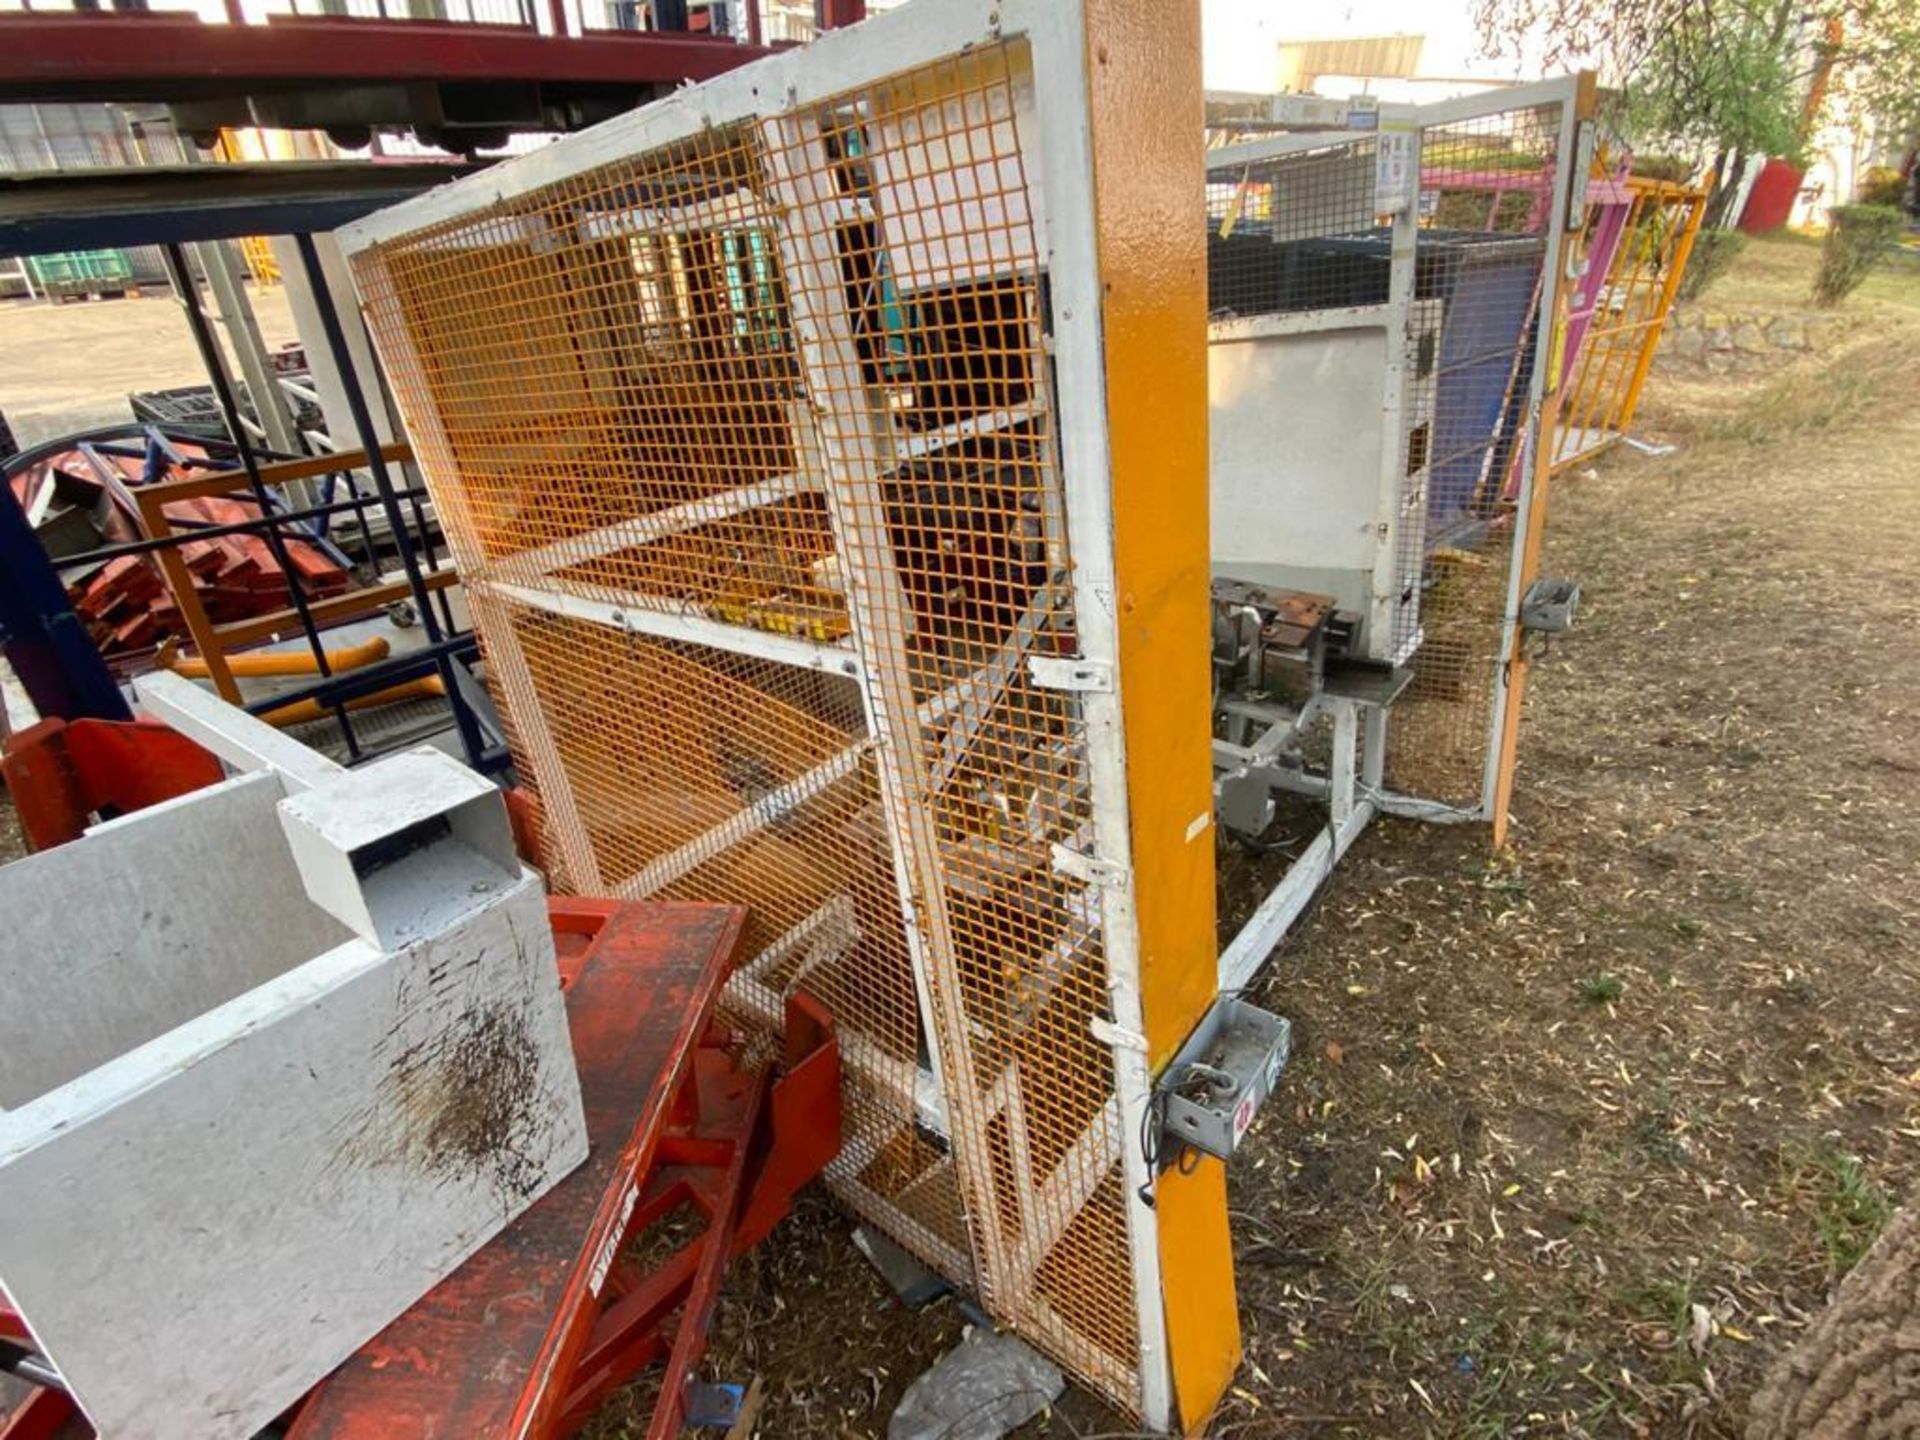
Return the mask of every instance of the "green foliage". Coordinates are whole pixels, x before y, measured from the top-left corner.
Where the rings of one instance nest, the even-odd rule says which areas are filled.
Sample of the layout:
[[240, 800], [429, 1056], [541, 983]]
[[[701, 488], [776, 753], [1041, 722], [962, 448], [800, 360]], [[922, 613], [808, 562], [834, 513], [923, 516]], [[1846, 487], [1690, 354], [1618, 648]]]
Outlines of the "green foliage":
[[1872, 1246], [1891, 1219], [1897, 1206], [1891, 1194], [1868, 1172], [1860, 1158], [1827, 1142], [1789, 1155], [1793, 1167], [1789, 1182], [1811, 1212], [1832, 1275], [1836, 1280], [1849, 1272]]
[[1747, 243], [1747, 237], [1734, 229], [1701, 229], [1696, 236], [1687, 265], [1677, 288], [1677, 300], [1690, 301], [1698, 298], [1717, 280], [1730, 270]]
[[1628, 1310], [1664, 1327], [1675, 1337], [1686, 1334], [1692, 1322], [1692, 1308], [1696, 1300], [1694, 1277], [1690, 1272], [1676, 1276], [1656, 1276], [1623, 1286], [1619, 1295], [1620, 1302]]
[[1624, 992], [1624, 982], [1614, 975], [1598, 975], [1583, 978], [1577, 983], [1577, 993], [1582, 1003], [1595, 1006], [1609, 1004], [1619, 1000]]
[[1470, 189], [1442, 191], [1435, 208], [1434, 223], [1440, 229], [1469, 230], [1491, 230], [1510, 233], [1526, 231], [1533, 202], [1532, 195], [1519, 191], [1492, 192]]
[[1814, 282], [1814, 301], [1821, 306], [1834, 307], [1857, 288], [1886, 254], [1906, 226], [1903, 211], [1889, 206], [1860, 204], [1831, 207], [1831, 225], [1822, 248], [1821, 265]]
[[1473, 0], [1482, 40], [1492, 55], [1527, 55], [1532, 64], [1552, 69], [1593, 62], [1625, 90], [1624, 114], [1635, 138], [1704, 147], [1715, 155], [1767, 154], [1799, 163], [1808, 128], [1819, 118], [1808, 111], [1817, 77], [1826, 67], [1808, 63], [1813, 56], [1832, 63], [1827, 94], [1847, 96], [1853, 116], [1872, 119], [1882, 133], [1900, 137], [1920, 131], [1920, 4], [1912, 0]]
[[1920, 6], [1909, 0], [1825, 0], [1827, 7], [1842, 18], [1846, 34], [1839, 52], [1838, 86], [1850, 96], [1858, 113], [1873, 116], [1883, 132], [1895, 136], [1920, 132], [1920, 86], [1914, 79], [1920, 72]]
[[1626, 120], [1632, 133], [1727, 152], [1788, 156], [1800, 148], [1800, 102], [1802, 82], [1795, 56], [1793, 13], [1782, 9], [1785, 0], [1718, 0], [1717, 4], [1684, 10], [1655, 38], [1648, 54], [1634, 71], [1626, 88]]
[[1684, 184], [1691, 178], [1694, 168], [1692, 162], [1681, 157], [1657, 154], [1635, 154], [1630, 162], [1630, 173], [1637, 177], [1677, 184]]
[[1899, 208], [1903, 205], [1906, 186], [1904, 178], [1898, 170], [1887, 166], [1870, 167], [1858, 190], [1856, 200], [1858, 204]]

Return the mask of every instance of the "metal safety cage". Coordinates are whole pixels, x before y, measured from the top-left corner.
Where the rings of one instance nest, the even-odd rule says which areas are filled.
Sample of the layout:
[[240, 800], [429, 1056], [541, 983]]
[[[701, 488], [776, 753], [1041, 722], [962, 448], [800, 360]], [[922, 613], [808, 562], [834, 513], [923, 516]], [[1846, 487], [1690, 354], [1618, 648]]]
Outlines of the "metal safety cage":
[[[1581, 80], [1572, 77], [1436, 105], [1367, 105], [1360, 130], [1351, 107], [1316, 101], [1326, 116], [1288, 112], [1296, 128], [1209, 149], [1206, 154], [1213, 571], [1216, 577], [1216, 673], [1228, 676], [1216, 715], [1215, 770], [1223, 832], [1272, 816], [1265, 792], [1293, 791], [1324, 802], [1328, 820], [1222, 954], [1219, 979], [1227, 990], [1247, 984], [1363, 825], [1379, 810], [1447, 820], [1492, 818], [1513, 748], [1506, 715], [1522, 583], [1534, 560], [1518, 539], [1544, 517], [1535, 502], [1535, 444], [1549, 387], [1541, 356], [1554, 350], [1564, 241], [1580, 221], [1567, 202], [1580, 148]], [[1252, 648], [1297, 646], [1283, 688], [1249, 676], [1244, 639], [1243, 616], [1258, 616]]]
[[1405, 115], [1393, 115], [1372, 133], [1276, 135], [1208, 153], [1208, 269], [1212, 556], [1215, 574], [1328, 594], [1356, 618], [1359, 650], [1372, 658], [1400, 664], [1419, 643], [1419, 606], [1432, 410], [1431, 385], [1422, 385], [1436, 361], [1443, 307], [1416, 293], [1409, 161], [1414, 129]]
[[[1129, 568], [1117, 491], [1133, 462], [1107, 412], [1121, 407], [1109, 337], [1121, 299], [1098, 266], [1110, 204], [1095, 177], [1101, 80], [1086, 41], [1102, 1], [960, 0], [896, 12], [722, 77], [343, 231], [371, 328], [454, 552], [520, 772], [536, 791], [556, 888], [590, 895], [744, 901], [753, 919], [724, 1003], [771, 1043], [789, 993], [804, 989], [834, 1013], [846, 1075], [844, 1143], [829, 1183], [854, 1208], [1149, 1425], [1172, 1423], [1182, 1335], [1162, 1312], [1162, 1252], [1181, 1253], [1161, 1217], [1175, 1208], [1185, 1236], [1224, 1236], [1224, 1189], [1151, 1169], [1143, 1149], [1151, 1077], [1213, 998], [1213, 955], [1149, 951], [1158, 895], [1176, 892], [1211, 935], [1211, 867], [1205, 856], [1203, 543], [1194, 520], [1191, 614], [1178, 617], [1167, 668], [1127, 683], [1171, 687], [1194, 763], [1155, 753], [1154, 765], [1196, 781], [1165, 853], [1135, 857], [1136, 834], [1160, 844], [1162, 800], [1126, 768], [1137, 722], [1122, 698], [1134, 596], [1187, 593]], [[1203, 1289], [1226, 1361], [1181, 1384], [1179, 1418], [1205, 1415], [1238, 1357], [1228, 1256], [1182, 1277]], [[1153, 483], [1199, 515], [1198, 303], [1193, 309], [1192, 466]], [[1199, 153], [1198, 43], [1192, 45], [1193, 148], [1170, 168], [1191, 175]], [[1204, 1215], [1168, 1199], [1188, 1183], [1210, 1186]]]
[[1708, 196], [1702, 188], [1631, 175], [1618, 184], [1623, 198], [1612, 204], [1590, 202], [1585, 259], [1569, 333], [1566, 375], [1553, 455], [1556, 472], [1591, 459], [1618, 442], [1629, 430], [1705, 212]]
[[1570, 240], [1584, 222], [1585, 180], [1591, 159], [1591, 87], [1584, 77], [1571, 77], [1421, 108], [1417, 133], [1416, 285], [1431, 290], [1446, 306], [1439, 356], [1429, 378], [1432, 414], [1420, 646], [1409, 663], [1414, 677], [1399, 702], [1389, 731], [1384, 776], [1387, 788], [1501, 825], [1517, 733], [1516, 661], [1521, 597], [1533, 577], [1545, 512], [1542, 436], [1551, 432], [1564, 332], [1565, 283], [1573, 256]]

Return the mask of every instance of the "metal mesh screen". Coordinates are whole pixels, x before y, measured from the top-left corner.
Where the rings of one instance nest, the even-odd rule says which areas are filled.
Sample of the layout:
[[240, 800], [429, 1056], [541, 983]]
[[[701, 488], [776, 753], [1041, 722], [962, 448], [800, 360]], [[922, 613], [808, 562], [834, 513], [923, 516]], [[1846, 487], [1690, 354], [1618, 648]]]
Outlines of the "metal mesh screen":
[[[1252, 344], [1289, 344], [1319, 357], [1318, 369], [1274, 367], [1257, 373], [1264, 382], [1284, 373], [1314, 393], [1270, 394], [1261, 402], [1276, 407], [1342, 408], [1355, 428], [1389, 425], [1379, 442], [1391, 454], [1367, 463], [1358, 448], [1297, 456], [1310, 475], [1273, 475], [1273, 500], [1304, 537], [1275, 548], [1303, 572], [1286, 582], [1313, 591], [1326, 586], [1312, 564], [1328, 530], [1345, 537], [1322, 552], [1332, 565], [1367, 570], [1363, 594], [1337, 597], [1364, 615], [1367, 652], [1379, 659], [1402, 660], [1418, 642], [1433, 426], [1434, 375], [1444, 306], [1412, 281], [1411, 251], [1397, 257], [1393, 202], [1380, 194], [1384, 176], [1393, 182], [1378, 136], [1332, 140], [1250, 160], [1214, 157], [1208, 173], [1207, 203], [1210, 320], [1272, 322]], [[1219, 427], [1235, 423], [1216, 392], [1216, 464], [1245, 463], [1223, 458]], [[1379, 351], [1358, 359], [1352, 341], [1363, 330], [1380, 335]], [[1216, 342], [1248, 343], [1246, 330], [1214, 330]], [[1391, 519], [1381, 526], [1381, 491], [1391, 494]], [[1356, 548], [1385, 554], [1351, 556]]]
[[832, 1179], [853, 1204], [1123, 1406], [1139, 1406], [1139, 1348], [1112, 1056], [1088, 1028], [1110, 1008], [1099, 894], [1056, 867], [1091, 836], [1086, 728], [1076, 696], [1039, 686], [1027, 661], [1076, 651], [1070, 555], [1051, 386], [1042, 194], [1032, 160], [1032, 72], [1024, 43], [1010, 41], [596, 167], [368, 248], [354, 262], [369, 316], [458, 559], [521, 772], [537, 789], [558, 885], [593, 893], [743, 901], [753, 908], [750, 956], [726, 992], [735, 1014], [766, 1031], [778, 1026], [783, 992], [803, 986], [834, 1008], [847, 1058], [847, 1142]]
[[1388, 300], [1387, 239], [1376, 197], [1377, 140], [1369, 138], [1291, 153], [1249, 163], [1211, 165], [1207, 185], [1209, 308], [1211, 318], [1245, 317], [1384, 303]]
[[1566, 383], [1557, 426], [1553, 462], [1556, 469], [1580, 462], [1612, 444], [1630, 428], [1643, 385], [1702, 220], [1708, 196], [1704, 190], [1631, 176], [1625, 183], [1630, 196], [1617, 236], [1610, 233], [1597, 205], [1591, 210], [1587, 232], [1593, 242], [1614, 244], [1604, 277], [1597, 282], [1581, 343]]
[[1424, 438], [1427, 479], [1422, 564], [1421, 641], [1410, 662], [1414, 675], [1389, 727], [1388, 782], [1395, 788], [1468, 808], [1481, 804], [1500, 672], [1512, 557], [1534, 412], [1530, 399], [1544, 268], [1557, 234], [1555, 199], [1561, 107], [1549, 105], [1503, 111], [1421, 131], [1415, 294], [1442, 309], [1437, 355], [1415, 384], [1431, 421]]

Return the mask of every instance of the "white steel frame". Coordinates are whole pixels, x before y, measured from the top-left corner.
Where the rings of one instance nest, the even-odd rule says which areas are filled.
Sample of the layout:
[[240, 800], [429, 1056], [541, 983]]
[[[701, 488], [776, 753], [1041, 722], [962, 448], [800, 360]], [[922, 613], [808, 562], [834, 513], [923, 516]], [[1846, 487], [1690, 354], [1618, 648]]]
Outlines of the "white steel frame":
[[[1384, 772], [1390, 708], [1323, 696], [1334, 719], [1333, 772], [1315, 791], [1328, 797], [1329, 819], [1219, 955], [1219, 987], [1230, 994], [1250, 985], [1352, 843], [1377, 813], [1442, 823], [1485, 822], [1493, 811], [1508, 693], [1504, 663], [1486, 680], [1493, 688], [1480, 802], [1472, 807], [1457, 807], [1385, 789]], [[1500, 654], [1513, 654], [1524, 583], [1524, 542], [1534, 505], [1534, 475], [1561, 284], [1560, 241], [1579, 164], [1578, 76], [1567, 76], [1426, 105], [1380, 105], [1380, 125], [1413, 125], [1412, 165], [1418, 191], [1423, 130], [1543, 105], [1559, 107], [1555, 174], [1533, 341], [1536, 357], [1528, 384], [1515, 543], [1509, 566]], [[1389, 302], [1384, 306], [1341, 307], [1295, 315], [1224, 321], [1210, 326], [1209, 343], [1230, 343], [1267, 333], [1348, 328], [1381, 320], [1405, 335], [1412, 314], [1419, 207], [1413, 203], [1393, 213]], [[1209, 150], [1205, 161], [1209, 173], [1373, 138], [1378, 131], [1341, 129], [1280, 134]], [[1395, 504], [1403, 459], [1399, 442], [1405, 421], [1405, 346], [1389, 343], [1382, 420], [1394, 442], [1383, 446], [1382, 505]], [[1240, 747], [1216, 745], [1217, 762], [1232, 765]], [[1354, 768], [1356, 736], [1359, 744], [1358, 774]], [[1389, 564], [1394, 546], [1382, 547]]]
[[[1142, 1420], [1157, 1431], [1170, 1425], [1172, 1399], [1151, 1173], [1137, 1143], [1151, 1103], [1132, 884], [1126, 756], [1118, 684], [1087, 690], [1085, 676], [1119, 673], [1109, 463], [1084, 18], [1080, 5], [1052, 0], [943, 0], [892, 12], [673, 94], [575, 137], [365, 218], [340, 232], [347, 255], [713, 128], [746, 122], [792, 132], [808, 105], [986, 44], [1024, 37], [1033, 63], [1036, 131], [1023, 135], [1034, 189], [1034, 225], [1049, 277], [1057, 422], [1081, 671], [1066, 682], [1080, 693], [1093, 805], [1092, 854], [1079, 856], [1099, 878], [1097, 911], [1112, 994], [1113, 1023], [1094, 1027], [1112, 1055], [1118, 1089], [1107, 1110], [1039, 1192], [1033, 1208], [1058, 1218], [1039, 1228], [1057, 1237], [1115, 1159], [1123, 1157], [1139, 1340], [1137, 1391]], [[891, 677], [901, 669], [862, 652], [883, 630], [856, 624], [854, 645], [824, 645], [688, 615], [557, 592], [547, 566], [580, 557], [557, 552], [473, 569], [483, 588], [489, 567], [508, 583], [494, 587], [515, 601], [599, 623], [852, 676], [859, 681], [872, 745], [887, 752], [896, 726], [924, 719]], [[913, 853], [934, 839], [888, 825], [926, 1034], [937, 1063], [943, 1045], [968, 1045], [955, 985], [931, 986], [927, 972], [943, 949], [922, 936], [915, 903], [936, 940], [946, 924], [939, 896], [919, 894]], [[849, 344], [843, 316], [808, 314], [808, 299], [830, 298], [838, 287], [797, 283], [788, 291], [807, 369], [833, 368], [832, 347]], [[835, 508], [836, 542], [881, 570], [888, 550]], [[557, 816], [559, 839], [573, 874], [598, 881], [577, 817]], [[955, 1134], [954, 1153], [971, 1206], [983, 1204], [986, 1156], [968, 1154], [970, 1137]], [[1045, 1247], [1007, 1258], [987, 1239], [988, 1269], [1019, 1286], [1036, 1272]], [[407, 415], [426, 463], [449, 455], [430, 416]], [[826, 473], [873, 474], [878, 456], [827, 454]], [[883, 754], [877, 768], [891, 815], [902, 816], [894, 760]], [[1017, 1088], [1000, 1083], [984, 1099], [1019, 1124]], [[830, 258], [802, 254], [783, 236], [783, 260], [797, 274]], [[512, 642], [489, 653], [524, 678], [525, 663]], [[925, 708], [968, 704], [966, 680]], [[914, 1087], [924, 1116], [928, 1092], [943, 1094], [937, 1071]], [[829, 451], [857, 429], [846, 424], [823, 427]], [[781, 145], [768, 146], [775, 189], [793, 179], [780, 173]], [[552, 750], [550, 736], [527, 735], [534, 750]], [[855, 1155], [838, 1172], [847, 1179], [864, 1163]], [[735, 492], [743, 510], [764, 497]], [[786, 493], [768, 481], [764, 500]], [[1130, 1390], [1132, 1376], [1106, 1377]]]

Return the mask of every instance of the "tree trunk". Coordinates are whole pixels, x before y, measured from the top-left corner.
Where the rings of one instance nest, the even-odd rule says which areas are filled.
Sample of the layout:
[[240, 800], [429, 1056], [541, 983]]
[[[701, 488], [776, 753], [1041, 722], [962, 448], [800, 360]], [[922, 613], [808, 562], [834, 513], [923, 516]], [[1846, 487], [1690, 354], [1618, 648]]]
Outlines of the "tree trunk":
[[1898, 1214], [1880, 1239], [1841, 1284], [1828, 1307], [1793, 1348], [1777, 1362], [1751, 1403], [1747, 1440], [1907, 1440], [1920, 1435], [1920, 1205], [1909, 1205]]
[[1723, 229], [1728, 223], [1728, 214], [1746, 158], [1739, 150], [1721, 149], [1718, 153], [1708, 179], [1709, 200], [1703, 219], [1703, 226], [1708, 229]]

